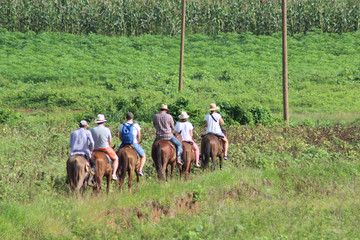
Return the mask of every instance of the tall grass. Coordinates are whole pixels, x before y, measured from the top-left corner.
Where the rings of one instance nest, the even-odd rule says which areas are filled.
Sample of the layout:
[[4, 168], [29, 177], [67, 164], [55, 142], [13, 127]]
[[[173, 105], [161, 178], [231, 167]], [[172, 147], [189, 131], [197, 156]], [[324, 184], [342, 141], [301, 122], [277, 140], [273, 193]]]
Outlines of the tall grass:
[[[2, 0], [0, 4], [0, 26], [9, 30], [25, 32], [55, 31], [80, 34], [96, 33], [106, 35], [117, 35], [136, 36], [144, 34], [159, 34], [174, 35], [180, 32], [181, 1], [175, 0], [144, 0], [140, 1], [124, 0], [80, 0], [74, 1], [53, 0], [49, 1], [43, 0]], [[241, 33], [249, 31], [258, 34], [270, 34], [281, 30], [281, 0], [260, 1], [256, 0], [215, 0], [209, 1], [193, 0], [187, 2], [186, 21], [187, 31], [194, 33], [216, 34], [220, 32], [234, 32]], [[306, 32], [313, 28], [318, 28], [325, 32], [343, 33], [358, 30], [360, 25], [360, 1], [348, 0], [293, 0], [288, 2], [288, 30], [290, 34]]]

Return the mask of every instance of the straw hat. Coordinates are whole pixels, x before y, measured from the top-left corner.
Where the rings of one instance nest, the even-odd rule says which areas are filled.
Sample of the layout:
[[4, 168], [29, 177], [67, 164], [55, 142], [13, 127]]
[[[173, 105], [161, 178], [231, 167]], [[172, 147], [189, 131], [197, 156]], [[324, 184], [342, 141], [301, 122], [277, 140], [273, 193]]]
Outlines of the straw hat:
[[207, 110], [211, 111], [215, 111], [221, 108], [217, 107], [215, 103], [211, 103], [210, 106], [211, 107]]
[[189, 115], [184, 111], [180, 113], [182, 114], [179, 115], [179, 119], [185, 119], [189, 118]]
[[94, 122], [97, 123], [102, 123], [107, 121], [105, 118], [104, 114], [98, 114], [98, 115]]
[[169, 110], [167, 105], [163, 104], [160, 106], [160, 110]]
[[89, 126], [88, 122], [85, 120], [81, 120], [80, 123], [80, 125], [85, 126]]

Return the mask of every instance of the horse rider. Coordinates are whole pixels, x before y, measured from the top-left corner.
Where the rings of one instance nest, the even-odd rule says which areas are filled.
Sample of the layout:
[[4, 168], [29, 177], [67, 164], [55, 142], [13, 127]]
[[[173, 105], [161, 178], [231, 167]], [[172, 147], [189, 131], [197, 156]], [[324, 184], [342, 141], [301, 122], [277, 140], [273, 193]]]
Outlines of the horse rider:
[[103, 151], [107, 153], [113, 162], [113, 168], [112, 179], [114, 180], [118, 180], [118, 178], [116, 174], [118, 166], [118, 157], [116, 153], [112, 147], [111, 148], [111, 143], [112, 137], [110, 129], [104, 126], [104, 123], [108, 120], [106, 120], [104, 115], [99, 113], [97, 117], [94, 122], [98, 125], [90, 130], [93, 137], [95, 143], [94, 150], [95, 151]]
[[177, 158], [177, 162], [180, 166], [181, 165], [183, 164], [181, 158], [182, 149], [182, 145], [180, 141], [173, 135], [174, 125], [174, 121], [171, 115], [167, 113], [169, 109], [167, 105], [163, 104], [162, 104], [160, 108], [160, 112], [154, 115], [153, 119], [153, 123], [156, 130], [156, 137], [154, 142], [158, 141], [159, 140], [168, 140], [172, 142], [175, 145]]
[[89, 126], [87, 121], [85, 120], [81, 120], [79, 124], [79, 129], [73, 131], [70, 136], [70, 145], [69, 143], [71, 150], [70, 157], [74, 155], [81, 155], [85, 157], [90, 164], [91, 168], [91, 170], [88, 181], [89, 185], [93, 185], [92, 181], [96, 166], [95, 162], [91, 157], [91, 152], [93, 151], [94, 147], [94, 141], [90, 131], [85, 129]]
[[215, 112], [221, 108], [217, 107], [215, 103], [211, 103], [209, 109], [207, 109], [211, 112], [204, 117], [204, 118], [206, 122], [206, 134], [210, 134], [211, 133], [216, 135], [220, 137], [224, 142], [224, 159], [228, 161], [229, 156], [228, 155], [228, 140], [224, 133], [222, 131], [221, 126], [225, 123], [222, 117], [219, 113]]
[[119, 138], [122, 142], [123, 143], [119, 146], [118, 150], [125, 146], [125, 145], [130, 144], [132, 145], [140, 157], [140, 165], [139, 172], [140, 176], [144, 176], [143, 170], [146, 160], [146, 155], [143, 149], [140, 145], [139, 143], [141, 138], [141, 134], [140, 132], [141, 128], [139, 124], [133, 122], [134, 118], [134, 114], [132, 112], [128, 112], [126, 116], [126, 120], [127, 120], [125, 123], [120, 125], [119, 130]]
[[189, 116], [184, 110], [179, 116], [180, 122], [176, 123], [175, 127], [175, 131], [181, 134], [183, 143], [184, 142], [187, 142], [191, 144], [193, 147], [195, 154], [195, 162], [196, 162], [195, 166], [198, 168], [200, 167], [199, 158], [200, 154], [199, 152], [199, 148], [193, 139], [193, 130], [194, 128], [191, 122], [190, 122], [186, 120], [190, 117]]

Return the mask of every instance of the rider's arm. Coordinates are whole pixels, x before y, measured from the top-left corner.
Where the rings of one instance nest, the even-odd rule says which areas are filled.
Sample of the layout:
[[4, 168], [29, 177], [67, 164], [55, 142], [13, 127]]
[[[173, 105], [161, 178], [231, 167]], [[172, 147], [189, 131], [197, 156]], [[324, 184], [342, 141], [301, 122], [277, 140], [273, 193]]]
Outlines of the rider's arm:
[[137, 134], [137, 139], [140, 144], [141, 135], [140, 131], [138, 131]]
[[224, 120], [221, 118], [220, 117], [219, 122], [222, 126], [224, 124]]
[[193, 130], [190, 130], [190, 133], [192, 139], [193, 137]]

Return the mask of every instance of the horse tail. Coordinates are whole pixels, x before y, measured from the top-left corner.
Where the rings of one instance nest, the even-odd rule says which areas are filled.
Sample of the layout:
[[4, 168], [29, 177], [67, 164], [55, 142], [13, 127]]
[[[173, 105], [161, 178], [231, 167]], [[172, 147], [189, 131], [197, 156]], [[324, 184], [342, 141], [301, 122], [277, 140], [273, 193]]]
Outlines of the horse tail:
[[204, 170], [208, 165], [210, 160], [211, 150], [211, 146], [210, 141], [204, 141], [202, 145], [203, 148], [202, 155], [203, 153], [202, 162], [204, 166]]
[[74, 158], [70, 157], [67, 164], [68, 171], [68, 175], [70, 188], [73, 192], [75, 190], [79, 181], [79, 178], [78, 163], [77, 159], [72, 159]]
[[120, 174], [120, 179], [125, 179], [126, 175], [126, 171], [127, 171], [129, 165], [129, 161], [128, 156], [125, 152], [125, 151], [121, 153], [119, 157]]
[[160, 179], [162, 179], [162, 168], [163, 162], [161, 149], [161, 145], [159, 144], [158, 143], [155, 147], [155, 165], [157, 172], [159, 180]]

